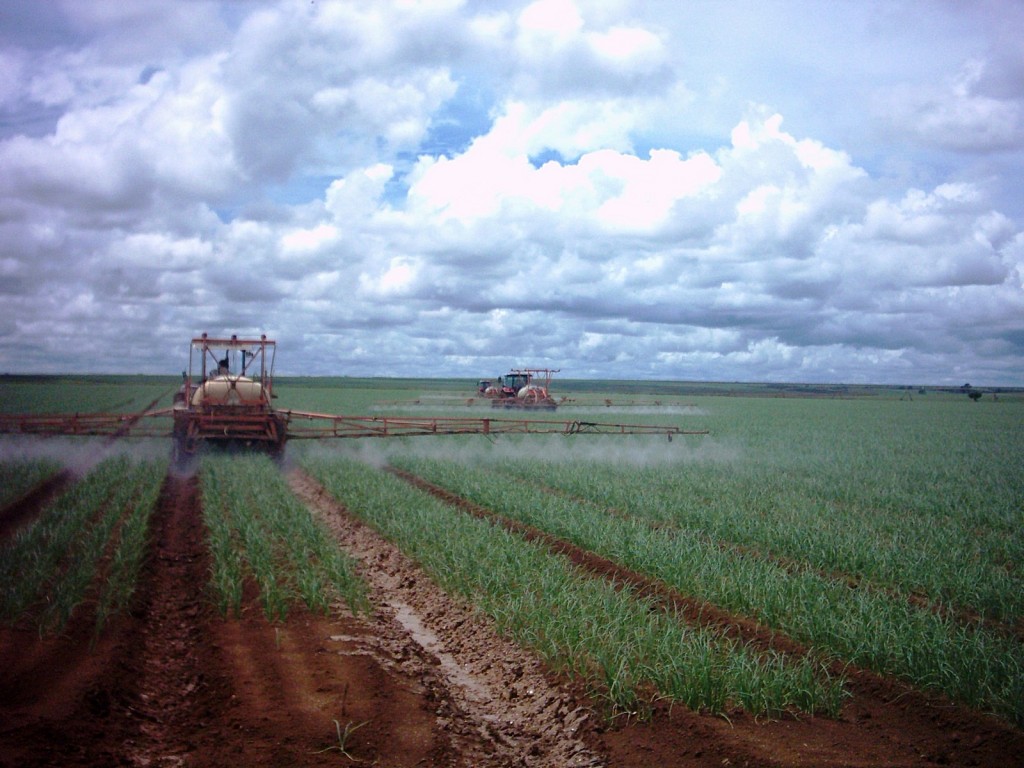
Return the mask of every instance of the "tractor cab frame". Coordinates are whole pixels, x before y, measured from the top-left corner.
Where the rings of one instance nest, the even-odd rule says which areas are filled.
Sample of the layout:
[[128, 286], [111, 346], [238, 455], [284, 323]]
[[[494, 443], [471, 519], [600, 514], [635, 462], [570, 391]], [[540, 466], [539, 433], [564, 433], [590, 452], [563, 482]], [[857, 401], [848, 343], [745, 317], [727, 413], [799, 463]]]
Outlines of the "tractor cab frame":
[[272, 409], [274, 360], [277, 344], [263, 335], [259, 338], [212, 338], [205, 334], [191, 340], [189, 366], [181, 387], [175, 396], [173, 409], [175, 453], [182, 458], [195, 453], [203, 442], [225, 447], [261, 448], [276, 455], [283, 449], [286, 438], [286, 422]]

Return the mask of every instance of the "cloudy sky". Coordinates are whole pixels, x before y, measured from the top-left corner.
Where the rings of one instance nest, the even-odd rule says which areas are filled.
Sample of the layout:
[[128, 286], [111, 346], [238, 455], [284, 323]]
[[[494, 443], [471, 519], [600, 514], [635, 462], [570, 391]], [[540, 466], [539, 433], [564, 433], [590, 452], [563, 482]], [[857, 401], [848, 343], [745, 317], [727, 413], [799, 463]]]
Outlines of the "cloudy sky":
[[278, 374], [493, 376], [513, 366], [553, 366], [567, 377], [1024, 385], [1024, 5], [1016, 0], [803, 2], [642, 0], [428, 1], [0, 0], [0, 372], [179, 372], [195, 334], [265, 334], [279, 341]]

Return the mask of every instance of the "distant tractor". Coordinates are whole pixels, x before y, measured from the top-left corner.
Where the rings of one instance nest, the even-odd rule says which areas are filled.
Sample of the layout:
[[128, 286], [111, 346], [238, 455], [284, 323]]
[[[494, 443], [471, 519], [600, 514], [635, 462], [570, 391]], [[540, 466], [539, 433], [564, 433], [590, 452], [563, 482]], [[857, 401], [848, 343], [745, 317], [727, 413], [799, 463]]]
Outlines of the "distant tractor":
[[481, 380], [478, 384], [478, 390], [480, 394], [492, 400], [492, 407], [541, 409], [546, 410], [555, 410], [558, 404], [549, 394], [551, 375], [560, 371], [549, 369], [528, 369], [513, 369], [509, 373], [494, 380]]

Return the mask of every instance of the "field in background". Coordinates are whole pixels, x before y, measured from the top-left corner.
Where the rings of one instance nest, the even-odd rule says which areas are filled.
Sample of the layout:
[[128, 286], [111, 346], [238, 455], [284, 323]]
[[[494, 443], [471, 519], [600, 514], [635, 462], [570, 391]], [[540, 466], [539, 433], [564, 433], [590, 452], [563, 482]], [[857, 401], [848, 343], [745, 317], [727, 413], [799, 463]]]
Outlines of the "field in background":
[[[610, 404], [637, 407], [642, 403], [681, 404], [695, 397], [727, 397], [920, 401], [949, 400], [957, 402], [969, 401], [966, 387], [946, 387], [779, 383], [695, 382], [555, 379], [552, 385], [552, 397], [569, 405]], [[172, 376], [114, 375], [5, 375], [0, 375], [0, 413], [137, 412], [158, 397], [157, 407], [167, 407], [182, 379]], [[276, 378], [277, 407], [304, 410], [321, 409], [355, 415], [368, 414], [390, 405], [464, 404], [471, 400], [476, 407], [486, 405], [476, 392], [476, 381], [464, 379], [408, 379], [337, 377], [280, 377]], [[973, 387], [980, 396], [979, 403], [996, 402], [1024, 403], [1024, 388], [1000, 387]]]

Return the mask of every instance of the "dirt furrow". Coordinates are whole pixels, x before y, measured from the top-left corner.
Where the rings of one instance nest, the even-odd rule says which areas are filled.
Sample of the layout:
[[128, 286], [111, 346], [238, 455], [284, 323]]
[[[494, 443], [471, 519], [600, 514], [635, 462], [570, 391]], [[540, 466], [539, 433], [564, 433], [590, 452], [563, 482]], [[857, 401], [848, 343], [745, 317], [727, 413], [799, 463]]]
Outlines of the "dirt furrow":
[[587, 737], [595, 732], [595, 719], [587, 707], [581, 706], [575, 694], [552, 683], [538, 659], [497, 635], [492, 624], [468, 606], [455, 601], [434, 585], [411, 561], [369, 527], [353, 518], [312, 479], [295, 469], [288, 476], [294, 492], [326, 521], [344, 547], [358, 559], [363, 575], [371, 585], [371, 599], [377, 607], [378, 636], [400, 644], [390, 650], [397, 659], [414, 654], [429, 660], [435, 678], [426, 685], [436, 685], [451, 697], [438, 707], [437, 716], [461, 755], [459, 766], [529, 766], [538, 768], [605, 765], [604, 759], [587, 746]]
[[138, 592], [135, 611], [138, 637], [122, 661], [125, 688], [116, 694], [125, 719], [124, 747], [121, 757], [128, 765], [181, 765], [198, 746], [191, 735], [192, 724], [217, 708], [216, 687], [204, 683], [209, 674], [223, 679], [218, 661], [204, 638], [204, 591], [186, 586], [204, 583], [208, 571], [195, 478], [167, 476], [151, 525], [151, 546], [145, 576]]

